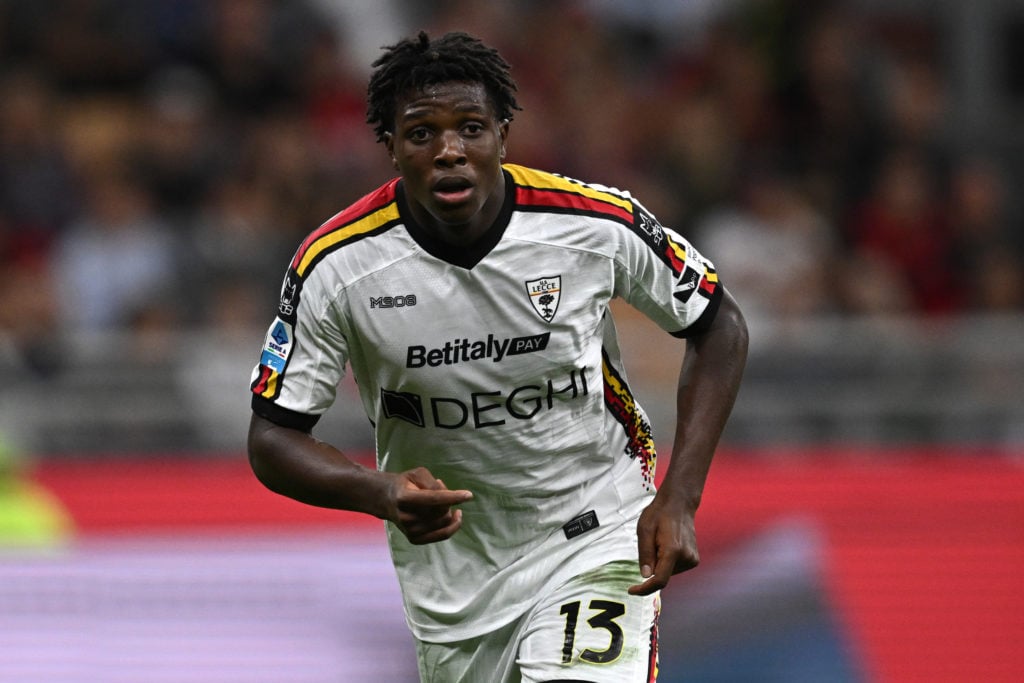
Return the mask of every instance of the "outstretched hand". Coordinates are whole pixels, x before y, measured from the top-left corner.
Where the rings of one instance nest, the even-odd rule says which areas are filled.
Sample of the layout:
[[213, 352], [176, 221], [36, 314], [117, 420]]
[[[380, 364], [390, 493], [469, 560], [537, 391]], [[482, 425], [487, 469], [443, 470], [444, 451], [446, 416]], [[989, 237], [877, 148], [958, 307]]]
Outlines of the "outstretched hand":
[[638, 524], [638, 545], [641, 576], [645, 579], [642, 583], [629, 587], [628, 592], [635, 595], [647, 595], [666, 587], [672, 576], [696, 567], [699, 561], [694, 522], [694, 511], [657, 498], [642, 512]]
[[462, 511], [452, 507], [472, 499], [472, 493], [467, 490], [449, 490], [441, 480], [434, 477], [426, 468], [421, 467], [396, 475], [390, 490], [392, 515], [388, 517], [403, 533], [411, 543], [418, 545], [432, 543], [448, 539], [458, 531], [462, 522]]

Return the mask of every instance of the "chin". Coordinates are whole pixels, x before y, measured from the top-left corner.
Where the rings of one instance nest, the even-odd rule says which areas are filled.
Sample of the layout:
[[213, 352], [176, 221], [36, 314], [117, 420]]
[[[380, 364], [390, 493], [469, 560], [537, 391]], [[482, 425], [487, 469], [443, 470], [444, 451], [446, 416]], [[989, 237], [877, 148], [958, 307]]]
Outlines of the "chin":
[[435, 220], [446, 227], [458, 229], [469, 225], [473, 218], [479, 213], [480, 209], [476, 209], [464, 206], [453, 207], [449, 210], [438, 210], [432, 213]]

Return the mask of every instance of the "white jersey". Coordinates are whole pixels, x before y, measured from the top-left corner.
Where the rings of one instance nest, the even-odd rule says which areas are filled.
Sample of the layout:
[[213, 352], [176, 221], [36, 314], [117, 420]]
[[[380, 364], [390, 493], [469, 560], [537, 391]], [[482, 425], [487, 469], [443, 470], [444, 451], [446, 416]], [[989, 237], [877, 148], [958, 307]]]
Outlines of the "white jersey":
[[329, 407], [348, 363], [354, 374], [365, 410], [374, 425], [378, 468], [395, 473], [424, 465], [449, 488], [472, 490], [475, 499], [463, 506], [463, 528], [447, 541], [414, 547], [391, 523], [386, 528], [411, 630], [422, 640], [449, 641], [480, 635], [511, 621], [530, 607], [530, 596], [615, 558], [637, 561], [635, 520], [654, 494], [655, 449], [649, 422], [631, 393], [621, 361], [608, 302], [621, 296], [672, 335], [683, 337], [709, 324], [722, 293], [713, 266], [679, 235], [663, 227], [627, 193], [513, 165], [505, 165], [507, 201], [490, 233], [468, 249], [457, 249], [430, 238], [412, 219], [397, 178], [343, 211], [308, 236], [294, 256], [252, 385], [254, 412], [279, 424], [309, 430]]

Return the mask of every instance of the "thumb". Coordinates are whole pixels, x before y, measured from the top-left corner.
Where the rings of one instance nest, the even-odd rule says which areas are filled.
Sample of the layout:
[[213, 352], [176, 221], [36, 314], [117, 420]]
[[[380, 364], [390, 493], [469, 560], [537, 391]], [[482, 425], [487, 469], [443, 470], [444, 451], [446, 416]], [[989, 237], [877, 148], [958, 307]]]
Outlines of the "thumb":
[[429, 470], [424, 467], [418, 467], [405, 473], [407, 480], [417, 488], [429, 490], [436, 490], [445, 488], [442, 482], [434, 477]]

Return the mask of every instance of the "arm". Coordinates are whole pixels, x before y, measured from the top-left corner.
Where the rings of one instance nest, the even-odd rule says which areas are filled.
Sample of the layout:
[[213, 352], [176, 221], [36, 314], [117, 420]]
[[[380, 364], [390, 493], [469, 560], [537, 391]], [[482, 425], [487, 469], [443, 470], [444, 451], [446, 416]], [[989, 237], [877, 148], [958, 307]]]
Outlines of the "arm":
[[699, 563], [694, 521], [715, 449], [735, 400], [746, 360], [748, 340], [746, 323], [734, 299], [726, 291], [715, 319], [706, 331], [690, 339], [680, 376], [677, 397], [677, 419], [673, 450], [667, 473], [653, 501], [643, 512], [638, 523], [639, 557], [643, 582], [628, 589], [631, 594], [649, 594], [666, 586], [673, 575], [695, 567]]
[[424, 467], [397, 474], [382, 472], [355, 463], [334, 447], [316, 439], [309, 433], [279, 425], [254, 414], [249, 427], [248, 448], [250, 464], [257, 478], [270, 490], [310, 505], [363, 512], [395, 523], [413, 544], [422, 544], [444, 540], [452, 536], [461, 526], [462, 512], [451, 507], [472, 499], [470, 491], [448, 489]]

